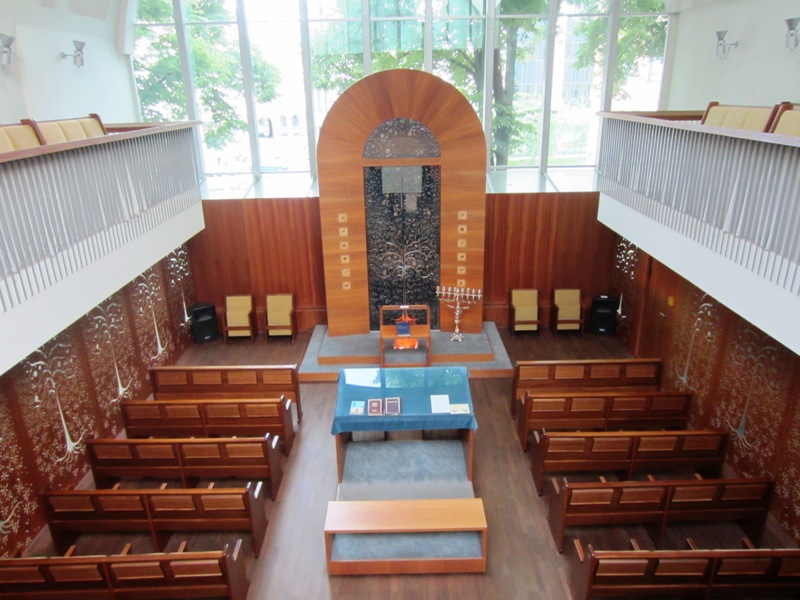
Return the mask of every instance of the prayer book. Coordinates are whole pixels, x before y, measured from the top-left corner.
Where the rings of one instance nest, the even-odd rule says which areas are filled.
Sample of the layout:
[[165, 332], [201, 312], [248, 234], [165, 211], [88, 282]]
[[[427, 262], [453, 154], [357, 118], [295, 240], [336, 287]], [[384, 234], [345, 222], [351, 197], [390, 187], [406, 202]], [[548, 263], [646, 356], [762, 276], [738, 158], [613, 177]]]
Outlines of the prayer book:
[[355, 400], [351, 402], [350, 411], [350, 415], [363, 415], [365, 407], [365, 403], [366, 402], [362, 401]]
[[367, 400], [367, 414], [370, 416], [378, 416], [383, 415], [383, 398], [373, 398]]
[[387, 397], [385, 400], [385, 411], [386, 415], [401, 415], [401, 404], [400, 397]]
[[469, 408], [469, 404], [465, 403], [459, 404], [450, 404], [450, 414], [469, 414], [470, 412]]
[[450, 413], [450, 407], [449, 396], [446, 394], [440, 395], [431, 395], [431, 413]]

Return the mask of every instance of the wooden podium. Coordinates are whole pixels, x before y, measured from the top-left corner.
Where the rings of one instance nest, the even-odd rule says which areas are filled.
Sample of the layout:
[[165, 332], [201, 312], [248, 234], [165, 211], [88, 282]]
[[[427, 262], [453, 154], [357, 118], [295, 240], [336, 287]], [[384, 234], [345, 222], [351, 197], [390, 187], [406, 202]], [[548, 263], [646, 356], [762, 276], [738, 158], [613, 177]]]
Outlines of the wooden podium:
[[[380, 367], [393, 366], [425, 367], [431, 364], [430, 308], [426, 305], [387, 305], [380, 308], [380, 332], [379, 336], [380, 350]], [[387, 342], [391, 342], [390, 354], [413, 353], [418, 356], [420, 342], [424, 343], [425, 361], [394, 362], [387, 364], [386, 360]], [[408, 317], [408, 311], [424, 312], [424, 323], [417, 324], [415, 319]], [[400, 319], [394, 319], [392, 323], [386, 324], [387, 313], [400, 313]], [[409, 334], [398, 333], [397, 323], [407, 323]], [[404, 343], [406, 339], [414, 343]]]

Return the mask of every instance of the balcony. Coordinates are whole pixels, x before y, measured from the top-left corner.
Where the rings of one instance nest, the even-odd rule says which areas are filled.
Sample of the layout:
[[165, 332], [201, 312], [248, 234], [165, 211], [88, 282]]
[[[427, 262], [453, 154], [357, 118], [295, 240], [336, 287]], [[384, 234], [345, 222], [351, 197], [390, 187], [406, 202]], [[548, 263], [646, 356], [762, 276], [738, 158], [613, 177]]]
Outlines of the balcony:
[[800, 138], [711, 127], [689, 122], [677, 122], [639, 114], [602, 113], [602, 131], [597, 170], [597, 186], [600, 193], [599, 220], [795, 352], [800, 353], [800, 216]]
[[8, 369], [204, 228], [194, 123], [151, 126], [139, 126], [98, 138], [47, 146], [0, 155], [0, 340], [0, 374]]

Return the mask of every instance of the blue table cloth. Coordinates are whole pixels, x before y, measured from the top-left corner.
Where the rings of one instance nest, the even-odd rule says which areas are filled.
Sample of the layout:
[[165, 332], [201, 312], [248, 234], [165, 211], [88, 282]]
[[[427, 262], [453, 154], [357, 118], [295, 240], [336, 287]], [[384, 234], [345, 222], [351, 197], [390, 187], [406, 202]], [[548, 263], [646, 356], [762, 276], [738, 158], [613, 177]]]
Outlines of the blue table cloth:
[[[453, 429], [478, 429], [469, 389], [468, 370], [463, 367], [425, 367], [421, 368], [352, 368], [342, 369], [339, 374], [337, 399], [332, 429], [332, 434], [357, 431], [387, 431]], [[366, 405], [369, 398], [401, 397], [401, 415], [368, 416]], [[431, 395], [448, 395], [450, 404], [468, 404], [470, 413], [431, 413]], [[350, 415], [351, 401], [364, 401], [364, 415]]]

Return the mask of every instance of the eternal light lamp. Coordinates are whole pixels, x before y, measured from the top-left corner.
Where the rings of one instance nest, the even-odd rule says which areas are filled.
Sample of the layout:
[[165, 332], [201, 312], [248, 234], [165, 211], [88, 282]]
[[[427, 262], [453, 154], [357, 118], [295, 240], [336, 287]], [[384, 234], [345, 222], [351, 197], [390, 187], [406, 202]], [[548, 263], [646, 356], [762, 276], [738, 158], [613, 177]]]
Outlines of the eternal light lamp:
[[728, 56], [730, 49], [738, 47], [738, 41], [732, 42], [725, 42], [725, 38], [728, 30], [721, 30], [716, 32], [717, 41], [716, 46], [716, 54], [720, 59], [724, 59]]
[[73, 40], [73, 44], [75, 48], [75, 53], [70, 53], [62, 52], [61, 55], [62, 58], [73, 57], [73, 64], [77, 67], [82, 67], [84, 64], [84, 49], [86, 42], [81, 41], [77, 40]]

